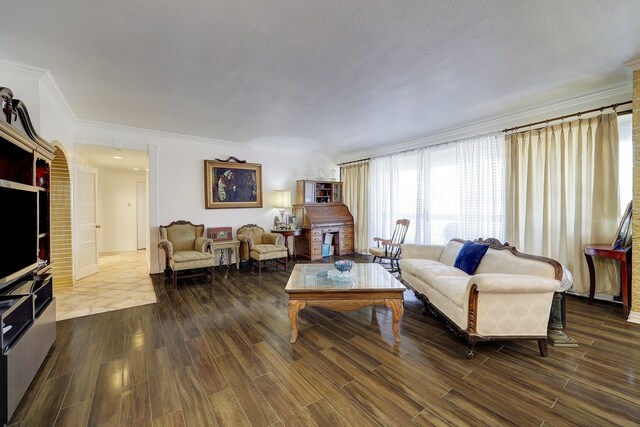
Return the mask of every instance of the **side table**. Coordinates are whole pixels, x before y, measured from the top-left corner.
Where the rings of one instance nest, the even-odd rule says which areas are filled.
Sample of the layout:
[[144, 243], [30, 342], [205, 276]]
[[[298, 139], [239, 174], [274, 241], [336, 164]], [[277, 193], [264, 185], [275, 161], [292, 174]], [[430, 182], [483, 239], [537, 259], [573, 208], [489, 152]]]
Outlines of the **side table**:
[[[301, 229], [272, 229], [271, 232], [280, 234], [284, 236], [285, 240], [285, 246], [287, 249], [288, 259], [292, 259], [291, 252], [293, 252], [289, 250], [288, 242], [288, 238], [291, 237], [293, 238], [293, 247], [295, 251], [295, 238], [301, 234]], [[297, 258], [294, 253], [293, 257], [297, 262]]]
[[594, 263], [592, 257], [597, 257], [620, 260], [621, 265], [621, 292], [623, 307], [624, 318], [627, 319], [629, 314], [629, 303], [631, 299], [631, 247], [615, 249], [611, 249], [611, 245], [603, 244], [584, 245], [584, 253], [587, 263], [590, 277], [589, 304], [593, 304], [596, 283]]
[[219, 263], [219, 267], [221, 267], [223, 263], [226, 249], [227, 253], [227, 268], [230, 268], [232, 250], [235, 257], [236, 263], [236, 269], [239, 270], [239, 253], [240, 241], [236, 240], [227, 240], [225, 241], [214, 241], [211, 245], [211, 249], [215, 257], [215, 250], [219, 249], [221, 252]]

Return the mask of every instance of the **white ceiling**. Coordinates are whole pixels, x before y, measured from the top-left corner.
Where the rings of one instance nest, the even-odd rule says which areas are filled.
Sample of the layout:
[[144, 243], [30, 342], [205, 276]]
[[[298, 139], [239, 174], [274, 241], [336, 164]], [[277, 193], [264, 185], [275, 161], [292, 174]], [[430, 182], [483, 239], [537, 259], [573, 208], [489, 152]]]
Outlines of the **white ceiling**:
[[462, 125], [567, 99], [631, 81], [623, 63], [640, 56], [640, 0], [591, 1], [419, 0], [270, 0], [128, 1], [14, 0], [3, 2], [0, 18], [0, 60], [49, 69], [77, 118], [251, 144], [293, 145], [342, 153], [445, 131]]

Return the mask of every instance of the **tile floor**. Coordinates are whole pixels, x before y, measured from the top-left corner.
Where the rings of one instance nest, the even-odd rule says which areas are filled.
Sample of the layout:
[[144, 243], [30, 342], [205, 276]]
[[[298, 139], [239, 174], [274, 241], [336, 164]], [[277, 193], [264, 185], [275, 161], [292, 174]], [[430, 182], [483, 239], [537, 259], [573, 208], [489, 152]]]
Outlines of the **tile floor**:
[[100, 272], [79, 280], [72, 286], [56, 286], [54, 281], [54, 294], [56, 298], [57, 320], [61, 320], [157, 302], [148, 270], [145, 251], [134, 251], [106, 253], [100, 256]]

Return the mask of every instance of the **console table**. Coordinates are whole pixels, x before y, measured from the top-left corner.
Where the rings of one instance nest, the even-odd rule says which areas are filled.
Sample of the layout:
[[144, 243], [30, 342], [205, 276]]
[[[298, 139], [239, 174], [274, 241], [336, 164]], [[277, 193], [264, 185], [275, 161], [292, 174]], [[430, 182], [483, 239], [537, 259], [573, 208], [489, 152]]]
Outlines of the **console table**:
[[211, 249], [215, 256], [215, 250], [221, 250], [219, 265], [221, 268], [224, 258], [224, 251], [227, 250], [227, 256], [228, 260], [226, 264], [228, 269], [230, 267], [231, 259], [231, 254], [232, 250], [235, 257], [236, 263], [236, 269], [239, 270], [239, 259], [240, 261], [239, 253], [240, 241], [236, 240], [228, 240], [224, 241], [214, 241], [211, 245]]
[[631, 247], [615, 249], [611, 249], [611, 245], [605, 244], [584, 245], [584, 253], [587, 263], [590, 277], [589, 304], [593, 303], [596, 282], [594, 265], [592, 257], [598, 257], [610, 259], [616, 259], [620, 261], [621, 265], [621, 292], [623, 307], [624, 319], [628, 318], [629, 312], [629, 303], [631, 299]]

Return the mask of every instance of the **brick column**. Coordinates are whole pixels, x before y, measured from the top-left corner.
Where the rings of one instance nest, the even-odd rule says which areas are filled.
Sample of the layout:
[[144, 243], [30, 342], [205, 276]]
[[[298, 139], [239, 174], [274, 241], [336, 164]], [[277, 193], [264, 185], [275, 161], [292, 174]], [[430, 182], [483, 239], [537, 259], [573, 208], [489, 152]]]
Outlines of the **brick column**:
[[640, 323], [640, 58], [625, 64], [633, 70], [633, 129], [632, 133], [633, 143], [633, 188], [632, 239], [632, 290], [631, 313], [629, 321], [636, 323]]

